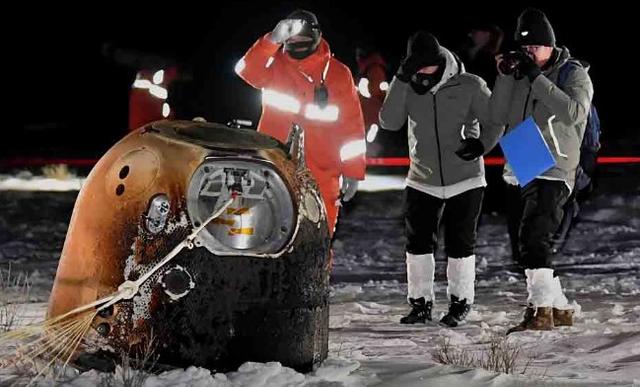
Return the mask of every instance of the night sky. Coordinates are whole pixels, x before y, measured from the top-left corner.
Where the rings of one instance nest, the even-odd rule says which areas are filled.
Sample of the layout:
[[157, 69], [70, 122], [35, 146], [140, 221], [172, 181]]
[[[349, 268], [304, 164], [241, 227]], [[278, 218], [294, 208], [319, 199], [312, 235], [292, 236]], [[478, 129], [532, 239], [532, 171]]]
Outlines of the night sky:
[[513, 2], [509, 5], [486, 2], [466, 3], [453, 1], [421, 2], [389, 2], [384, 6], [358, 1], [257, 1], [190, 3], [185, 2], [159, 3], [133, 7], [103, 3], [86, 8], [39, 6], [23, 11], [23, 28], [15, 42], [19, 47], [20, 86], [23, 97], [23, 123], [2, 152], [11, 155], [24, 154], [50, 156], [53, 151], [80, 156], [99, 156], [126, 132], [128, 108], [128, 93], [136, 71], [115, 63], [101, 54], [103, 43], [109, 42], [118, 47], [139, 50], [174, 58], [191, 71], [197, 81], [197, 96], [202, 101], [199, 113], [211, 121], [225, 122], [234, 117], [257, 119], [259, 115], [259, 94], [234, 75], [233, 66], [255, 40], [273, 28], [278, 21], [296, 8], [305, 8], [317, 13], [324, 35], [337, 57], [355, 70], [355, 47], [361, 40], [375, 45], [388, 61], [390, 78], [404, 53], [408, 36], [417, 29], [425, 29], [435, 34], [444, 46], [453, 49], [462, 43], [471, 27], [477, 22], [492, 22], [505, 30], [507, 45], [512, 36], [518, 14], [529, 4], [544, 10], [555, 29], [558, 45], [567, 46], [575, 57], [590, 62], [595, 91], [595, 103], [599, 110], [606, 142], [613, 143], [623, 139], [638, 138], [638, 124], [633, 114], [637, 108], [638, 83], [634, 48], [638, 37], [632, 33], [639, 21], [629, 6], [610, 5], [572, 1], [533, 3]]

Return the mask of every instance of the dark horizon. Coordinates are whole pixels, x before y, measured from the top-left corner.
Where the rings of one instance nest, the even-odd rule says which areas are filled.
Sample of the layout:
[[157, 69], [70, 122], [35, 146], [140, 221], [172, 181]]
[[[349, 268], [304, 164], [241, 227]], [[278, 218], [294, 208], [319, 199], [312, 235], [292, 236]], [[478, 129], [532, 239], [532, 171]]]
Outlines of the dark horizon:
[[[491, 5], [490, 10], [479, 5], [447, 4], [417, 6], [414, 2], [394, 2], [389, 8], [365, 2], [334, 2], [287, 1], [261, 2], [238, 1], [221, 6], [213, 3], [208, 7], [173, 6], [120, 7], [88, 12], [60, 9], [32, 11], [25, 22], [29, 35], [22, 43], [21, 81], [25, 95], [24, 122], [14, 144], [8, 144], [7, 155], [41, 155], [57, 147], [74, 154], [96, 156], [105, 151], [126, 132], [128, 109], [128, 93], [136, 70], [113, 63], [101, 54], [103, 44], [109, 42], [116, 46], [172, 57], [187, 65], [198, 82], [197, 94], [204, 103], [199, 114], [211, 121], [226, 122], [233, 118], [259, 119], [259, 93], [248, 86], [233, 73], [234, 64], [255, 40], [272, 29], [278, 21], [296, 8], [306, 8], [317, 14], [325, 37], [337, 58], [355, 70], [355, 46], [364, 41], [376, 46], [386, 59], [390, 79], [405, 51], [407, 37], [417, 29], [425, 29], [434, 33], [445, 47], [455, 50], [464, 40], [471, 27], [479, 22], [499, 25], [505, 32], [505, 49], [509, 45], [518, 14], [530, 4]], [[546, 13], [553, 25], [559, 46], [567, 46], [575, 57], [590, 63], [595, 92], [594, 101], [601, 116], [605, 146], [615, 150], [620, 142], [639, 142], [635, 121], [628, 118], [634, 110], [635, 99], [630, 97], [637, 80], [623, 73], [627, 66], [625, 57], [634, 16], [616, 7], [576, 9], [575, 4], [555, 3], [535, 5]]]

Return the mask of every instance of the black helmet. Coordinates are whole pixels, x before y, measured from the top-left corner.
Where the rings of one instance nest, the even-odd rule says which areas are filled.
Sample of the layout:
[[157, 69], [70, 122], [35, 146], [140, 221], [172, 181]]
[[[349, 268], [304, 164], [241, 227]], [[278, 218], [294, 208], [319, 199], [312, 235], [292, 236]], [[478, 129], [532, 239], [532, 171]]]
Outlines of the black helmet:
[[298, 42], [284, 42], [285, 49], [290, 56], [296, 59], [304, 59], [316, 51], [321, 41], [321, 30], [316, 15], [309, 11], [299, 9], [288, 15], [287, 19], [302, 20], [303, 24], [302, 30], [298, 35], [312, 38], [308, 41]]

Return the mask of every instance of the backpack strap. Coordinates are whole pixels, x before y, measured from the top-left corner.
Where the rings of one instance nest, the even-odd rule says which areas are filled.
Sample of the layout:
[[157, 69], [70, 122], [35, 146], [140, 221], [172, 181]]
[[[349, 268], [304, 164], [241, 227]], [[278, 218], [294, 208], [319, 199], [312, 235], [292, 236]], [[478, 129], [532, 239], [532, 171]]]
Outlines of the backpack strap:
[[560, 67], [556, 83], [557, 86], [562, 90], [565, 85], [567, 80], [570, 73], [574, 68], [579, 67], [583, 67], [581, 63], [577, 60], [573, 59], [570, 59]]
[[[557, 79], [556, 84], [560, 89], [564, 91], [564, 87], [569, 76], [571, 72], [574, 69], [578, 67], [584, 67], [580, 61], [575, 59], [571, 58], [561, 66], [559, 70]], [[587, 126], [586, 130], [590, 129], [589, 128], [590, 122], [594, 118], [598, 120], [597, 124], [599, 128], [599, 120], [596, 112], [594, 116], [595, 109], [592, 104], [589, 108], [589, 116], [587, 119]], [[580, 148], [584, 147], [585, 139], [587, 138], [585, 130]]]

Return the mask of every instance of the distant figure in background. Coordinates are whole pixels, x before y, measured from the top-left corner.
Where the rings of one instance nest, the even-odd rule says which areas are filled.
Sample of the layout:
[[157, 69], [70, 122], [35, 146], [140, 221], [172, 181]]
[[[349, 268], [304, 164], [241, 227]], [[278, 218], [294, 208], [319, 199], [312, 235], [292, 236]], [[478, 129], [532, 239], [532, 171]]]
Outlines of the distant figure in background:
[[497, 26], [489, 24], [479, 24], [469, 32], [467, 42], [460, 50], [459, 55], [465, 66], [468, 71], [479, 76], [485, 80], [489, 88], [493, 88], [497, 74], [497, 70], [495, 64], [495, 57], [499, 52], [501, 48], [504, 36], [502, 29]]
[[358, 69], [357, 84], [367, 137], [367, 143], [373, 143], [377, 135], [379, 128], [379, 113], [387, 91], [389, 86], [387, 79], [387, 66], [385, 61], [377, 50], [369, 44], [360, 44], [356, 50], [356, 58]]
[[129, 129], [134, 130], [150, 122], [165, 119], [170, 119], [174, 117], [171, 107], [168, 102], [168, 95], [169, 85], [177, 75], [177, 68], [173, 66], [163, 69], [158, 68], [152, 69], [142, 69], [138, 71], [130, 93], [129, 106]]
[[134, 130], [150, 122], [175, 117], [169, 102], [169, 90], [171, 83], [178, 77], [178, 67], [176, 61], [162, 56], [131, 49], [118, 48], [107, 42], [103, 47], [103, 55], [117, 63], [137, 70], [136, 77], [132, 85], [129, 100], [129, 130]]

